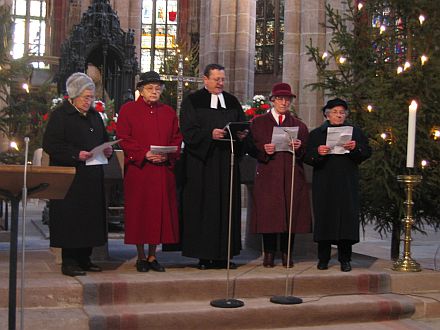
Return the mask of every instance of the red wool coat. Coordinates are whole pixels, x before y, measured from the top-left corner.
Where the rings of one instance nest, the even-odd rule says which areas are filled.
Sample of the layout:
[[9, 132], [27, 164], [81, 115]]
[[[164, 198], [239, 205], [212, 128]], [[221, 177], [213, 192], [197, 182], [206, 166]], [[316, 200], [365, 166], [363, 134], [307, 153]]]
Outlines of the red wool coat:
[[[253, 196], [253, 204], [251, 222], [251, 231], [255, 233], [279, 233], [288, 232], [291, 188], [292, 156], [291, 152], [277, 152], [273, 155], [267, 155], [264, 150], [264, 144], [271, 143], [273, 128], [277, 124], [272, 114], [269, 112], [254, 119], [251, 124], [251, 133], [257, 150], [256, 154], [257, 164]], [[289, 127], [299, 126], [298, 138], [302, 143], [300, 148], [296, 151], [294, 181], [294, 192], [292, 220], [292, 233], [311, 233], [311, 213], [308, 188], [304, 173], [303, 162], [308, 136], [308, 130], [305, 124], [291, 115], [287, 114], [282, 126]]]
[[[124, 180], [125, 244], [146, 244], [177, 243], [179, 239], [179, 231], [177, 207], [175, 178], [173, 170], [173, 165], [179, 154], [182, 141], [182, 136], [179, 130], [176, 112], [170, 107], [160, 102], [150, 106], [140, 97], [137, 101], [124, 104], [119, 114], [116, 131], [118, 139], [123, 139], [119, 144], [123, 149], [125, 157]], [[173, 145], [178, 147], [178, 152], [169, 155], [169, 160], [166, 164], [156, 165], [146, 160], [145, 156], [151, 145], [168, 146]]]

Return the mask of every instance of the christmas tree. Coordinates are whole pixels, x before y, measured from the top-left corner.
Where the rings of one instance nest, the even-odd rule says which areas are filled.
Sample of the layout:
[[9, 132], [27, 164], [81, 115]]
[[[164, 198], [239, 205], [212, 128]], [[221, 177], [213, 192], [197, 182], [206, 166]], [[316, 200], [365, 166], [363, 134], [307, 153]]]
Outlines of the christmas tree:
[[[30, 120], [29, 114], [31, 106], [24, 108], [26, 89], [28, 85], [21, 86], [21, 83], [26, 82], [30, 75], [31, 71], [26, 58], [13, 60], [11, 55], [13, 24], [10, 14], [10, 7], [6, 5], [1, 5], [0, 8], [0, 131], [4, 133], [10, 141], [16, 139], [22, 141], [27, 132], [32, 129], [32, 124]], [[0, 162], [13, 163], [19, 162], [23, 158], [21, 154], [12, 150], [0, 154]], [[20, 96], [13, 92], [18, 89], [22, 92]], [[17, 88], [18, 84], [21, 87]]]
[[[326, 5], [327, 21], [325, 25], [331, 32], [330, 43], [326, 49], [320, 49], [311, 43], [308, 50], [311, 59], [317, 64], [318, 81], [310, 87], [323, 90], [328, 96], [343, 97], [349, 101], [352, 122], [363, 129], [369, 136], [374, 155], [361, 166], [361, 191], [362, 195], [361, 216], [364, 222], [372, 222], [380, 233], [392, 232], [393, 242], [391, 252], [393, 258], [398, 258], [401, 221], [404, 215], [404, 187], [395, 179], [399, 174], [420, 174], [423, 178], [414, 193], [414, 214], [416, 230], [423, 231], [425, 224], [440, 228], [440, 212], [438, 206], [440, 191], [440, 56], [440, 6], [433, 0], [385, 0], [349, 1], [345, 3], [347, 10], [340, 12]], [[414, 167], [407, 167], [407, 147], [409, 106], [413, 100], [417, 103], [415, 155]]]

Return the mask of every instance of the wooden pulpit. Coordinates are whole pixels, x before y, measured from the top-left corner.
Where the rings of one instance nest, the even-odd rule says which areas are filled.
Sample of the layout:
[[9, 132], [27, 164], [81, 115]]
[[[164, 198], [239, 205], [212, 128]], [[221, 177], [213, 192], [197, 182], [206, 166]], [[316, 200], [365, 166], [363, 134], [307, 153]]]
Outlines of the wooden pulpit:
[[9, 270], [9, 308], [8, 321], [9, 329], [16, 329], [16, 297], [17, 275], [17, 254], [18, 232], [19, 204], [23, 196], [24, 188], [26, 187], [27, 197], [50, 199], [63, 199], [65, 196], [73, 180], [75, 173], [75, 167], [37, 166], [27, 166], [26, 176], [26, 186], [24, 181], [25, 165], [0, 165], [0, 196], [11, 201], [11, 224], [10, 247]]

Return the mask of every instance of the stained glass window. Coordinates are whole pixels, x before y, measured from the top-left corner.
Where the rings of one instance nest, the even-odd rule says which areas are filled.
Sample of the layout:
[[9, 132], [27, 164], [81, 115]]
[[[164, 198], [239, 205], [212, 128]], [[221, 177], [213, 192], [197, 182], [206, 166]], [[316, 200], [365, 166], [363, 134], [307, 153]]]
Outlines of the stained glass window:
[[177, 35], [177, 27], [178, 17], [177, 12], [178, 4], [178, 0], [142, 0], [142, 24], [141, 47], [141, 71], [144, 72], [152, 70], [160, 72], [166, 61], [171, 56], [176, 56], [177, 45], [176, 41]]
[[[45, 55], [46, 47], [46, 0], [14, 0], [12, 14], [14, 22], [14, 27], [13, 42], [12, 55], [14, 59], [21, 58], [25, 54], [37, 56], [41, 56]], [[33, 62], [32, 65], [37, 68], [47, 68], [46, 64], [42, 62]]]
[[282, 69], [283, 40], [284, 26], [284, 0], [257, 0], [256, 9], [257, 7], [256, 17], [255, 66], [255, 73], [271, 73], [278, 74]]

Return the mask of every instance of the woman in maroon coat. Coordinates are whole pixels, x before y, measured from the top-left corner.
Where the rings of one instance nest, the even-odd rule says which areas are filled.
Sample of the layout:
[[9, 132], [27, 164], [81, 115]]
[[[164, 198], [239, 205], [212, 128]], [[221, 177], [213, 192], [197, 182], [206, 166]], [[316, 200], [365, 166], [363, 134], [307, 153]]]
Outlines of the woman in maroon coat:
[[[137, 86], [141, 96], [134, 102], [126, 103], [121, 109], [117, 123], [117, 137], [123, 140], [119, 143], [124, 151], [125, 161], [124, 193], [125, 219], [125, 243], [137, 245], [138, 259], [135, 265], [138, 271], [145, 272], [150, 269], [162, 272], [166, 269], [156, 261], [156, 245], [163, 243], [177, 243], [179, 239], [179, 232], [177, 208], [175, 179], [173, 168], [175, 161], [179, 155], [182, 138], [178, 125], [176, 113], [171, 107], [158, 102], [163, 88], [163, 83], [156, 72], [152, 71], [141, 75], [141, 79]], [[177, 146], [177, 151], [173, 153], [155, 153], [151, 151], [151, 145], [158, 146]], [[145, 253], [143, 244], [149, 244], [148, 259]]]
[[289, 110], [293, 96], [290, 85], [285, 83], [274, 84], [270, 98], [273, 108], [267, 113], [254, 119], [251, 124], [251, 132], [256, 148], [257, 165], [253, 198], [253, 207], [251, 221], [252, 232], [263, 234], [264, 256], [263, 266], [268, 267], [273, 267], [275, 254], [277, 247], [277, 237], [280, 236], [280, 249], [282, 253], [282, 260], [283, 266], [293, 267], [293, 260], [287, 260], [288, 252], [288, 242], [289, 214], [291, 194], [292, 153], [287, 151], [276, 151], [275, 144], [271, 143], [274, 126], [291, 127], [299, 127], [298, 138], [292, 143], [295, 150], [294, 189], [292, 217], [292, 233], [309, 233], [311, 229], [311, 214], [308, 190], [305, 178], [302, 159], [304, 155], [308, 136], [308, 130], [305, 124], [290, 114]]

